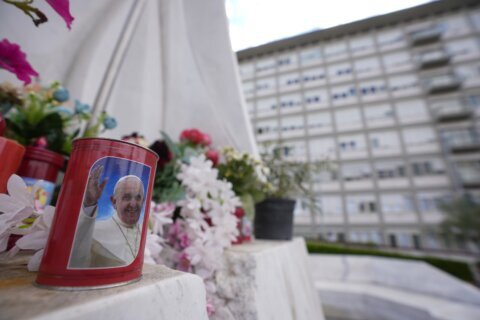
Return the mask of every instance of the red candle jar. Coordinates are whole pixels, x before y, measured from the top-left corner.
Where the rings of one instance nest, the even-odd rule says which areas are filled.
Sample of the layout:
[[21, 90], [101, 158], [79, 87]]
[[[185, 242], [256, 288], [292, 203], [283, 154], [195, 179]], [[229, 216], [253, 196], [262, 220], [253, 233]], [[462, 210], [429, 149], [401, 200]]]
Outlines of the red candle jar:
[[7, 189], [7, 182], [11, 175], [15, 173], [20, 165], [23, 156], [25, 152], [25, 148], [21, 145], [14, 141], [0, 136], [0, 157], [1, 161], [0, 170], [0, 193], [5, 193]]
[[17, 174], [23, 178], [28, 187], [36, 184], [38, 187], [35, 197], [39, 206], [44, 207], [50, 204], [54, 192], [56, 180], [59, 172], [63, 167], [66, 158], [60, 154], [41, 147], [29, 146], [26, 150], [23, 160], [17, 172]]
[[141, 276], [143, 264], [144, 249], [148, 227], [148, 216], [155, 173], [158, 156], [152, 150], [130, 143], [117, 140], [93, 138], [75, 140], [58, 201], [55, 215], [49, 237], [36, 281], [36, 285], [64, 289], [87, 289], [117, 286], [138, 280]]

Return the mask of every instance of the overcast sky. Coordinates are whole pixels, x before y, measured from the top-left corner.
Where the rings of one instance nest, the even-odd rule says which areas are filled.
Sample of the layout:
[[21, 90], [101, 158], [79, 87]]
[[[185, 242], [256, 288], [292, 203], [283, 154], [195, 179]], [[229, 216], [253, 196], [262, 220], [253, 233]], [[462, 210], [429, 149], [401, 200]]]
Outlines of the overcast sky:
[[256, 46], [276, 40], [315, 30], [327, 28], [346, 23], [411, 7], [425, 3], [432, 0], [226, 0], [227, 13], [229, 20], [232, 46], [235, 51]]

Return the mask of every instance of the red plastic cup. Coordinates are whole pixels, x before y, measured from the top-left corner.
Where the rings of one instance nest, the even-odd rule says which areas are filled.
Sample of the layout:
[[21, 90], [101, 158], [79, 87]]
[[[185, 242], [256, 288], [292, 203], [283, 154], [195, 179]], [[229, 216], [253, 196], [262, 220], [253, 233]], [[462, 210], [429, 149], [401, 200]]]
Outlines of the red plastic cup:
[[21, 145], [14, 141], [0, 136], [0, 157], [1, 161], [0, 170], [0, 193], [5, 193], [7, 189], [7, 183], [10, 176], [16, 172], [21, 163], [23, 156], [25, 152], [25, 148]]
[[116, 286], [129, 283], [140, 279], [143, 265], [144, 250], [148, 226], [148, 216], [158, 156], [152, 150], [124, 141], [95, 138], [74, 140], [73, 148], [60, 193], [54, 218], [48, 241], [36, 280], [36, 284], [42, 287], [61, 289], [93, 289]]

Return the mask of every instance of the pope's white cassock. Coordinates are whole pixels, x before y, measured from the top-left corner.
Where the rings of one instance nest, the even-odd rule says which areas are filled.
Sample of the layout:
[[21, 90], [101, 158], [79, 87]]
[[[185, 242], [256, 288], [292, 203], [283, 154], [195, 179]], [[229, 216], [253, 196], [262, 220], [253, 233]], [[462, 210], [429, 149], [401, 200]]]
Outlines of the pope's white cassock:
[[[216, 146], [232, 146], [239, 150], [257, 153], [241, 87], [236, 58], [231, 48], [224, 0], [101, 0], [70, 1], [72, 15], [76, 17], [69, 32], [62, 19], [43, 1], [34, 1], [48, 16], [49, 21], [36, 28], [25, 14], [9, 5], [0, 2], [0, 39], [6, 38], [20, 45], [34, 68], [40, 73], [42, 84], [58, 79], [71, 91], [72, 103], [75, 98], [93, 105], [97, 113], [105, 110], [117, 118], [119, 124], [116, 129], [105, 133], [109, 138], [119, 138], [134, 131], [144, 134], [149, 142], [160, 138], [160, 130], [164, 130], [175, 139], [183, 129], [195, 127], [210, 133]], [[9, 73], [0, 69], [0, 81], [6, 80], [21, 84]]]
[[123, 224], [116, 213], [111, 217], [106, 220], [96, 221], [97, 214], [95, 206], [93, 216], [88, 215], [82, 210], [80, 213], [69, 263], [69, 268], [87, 268], [124, 266], [130, 264], [134, 260], [137, 255], [141, 239], [141, 228], [137, 223], [132, 227], [128, 227]]

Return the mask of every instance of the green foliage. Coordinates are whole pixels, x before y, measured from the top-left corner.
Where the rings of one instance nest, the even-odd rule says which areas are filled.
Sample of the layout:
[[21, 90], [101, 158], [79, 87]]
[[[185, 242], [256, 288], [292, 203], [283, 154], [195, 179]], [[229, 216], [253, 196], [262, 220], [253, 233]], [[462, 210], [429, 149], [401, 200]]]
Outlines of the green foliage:
[[224, 161], [217, 166], [220, 178], [227, 180], [232, 184], [232, 189], [240, 198], [243, 207], [246, 213], [249, 217], [253, 217], [255, 204], [265, 199], [266, 195], [271, 192], [272, 188], [267, 179], [268, 169], [259, 159], [256, 159], [249, 154], [239, 152], [229, 147], [222, 150]]
[[470, 283], [474, 283], [474, 277], [467, 263], [463, 262], [427, 256], [419, 257], [387, 252], [375, 249], [353, 248], [344, 246], [337, 244], [325, 243], [311, 240], [307, 240], [307, 249], [309, 253], [330, 254], [353, 255], [361, 255], [385, 257], [400, 259], [410, 260], [423, 261], [456, 277], [462, 280]]
[[329, 164], [325, 161], [310, 162], [294, 161], [283, 158], [282, 150], [285, 148], [280, 144], [273, 147], [271, 152], [267, 151], [269, 145], [264, 145], [264, 150], [261, 155], [264, 163], [269, 169], [268, 182], [273, 186], [272, 190], [269, 194], [270, 197], [281, 198], [296, 197], [300, 196], [309, 199], [313, 201], [314, 196], [310, 190], [310, 184], [315, 174], [323, 170], [329, 170]]
[[462, 238], [465, 240], [480, 244], [480, 205], [468, 197], [462, 197], [449, 202], [440, 203], [440, 208], [444, 214], [444, 219], [441, 224], [441, 228], [445, 236], [454, 236], [458, 238]]
[[[76, 100], [75, 112], [70, 108], [64, 106], [68, 99], [68, 91], [60, 86], [60, 82], [54, 82], [48, 87], [42, 87], [35, 85], [26, 87], [21, 91], [8, 84], [0, 84], [0, 112], [4, 115], [7, 125], [6, 136], [26, 146], [41, 145], [46, 142], [46, 149], [69, 156], [72, 148], [72, 141], [78, 137], [97, 137], [103, 127], [104, 120], [109, 116], [103, 112], [91, 126], [87, 127], [86, 123], [91, 120], [90, 106], [82, 104]], [[63, 97], [60, 101], [55, 99], [55, 93], [62, 91]], [[39, 144], [39, 139], [45, 140]]]

